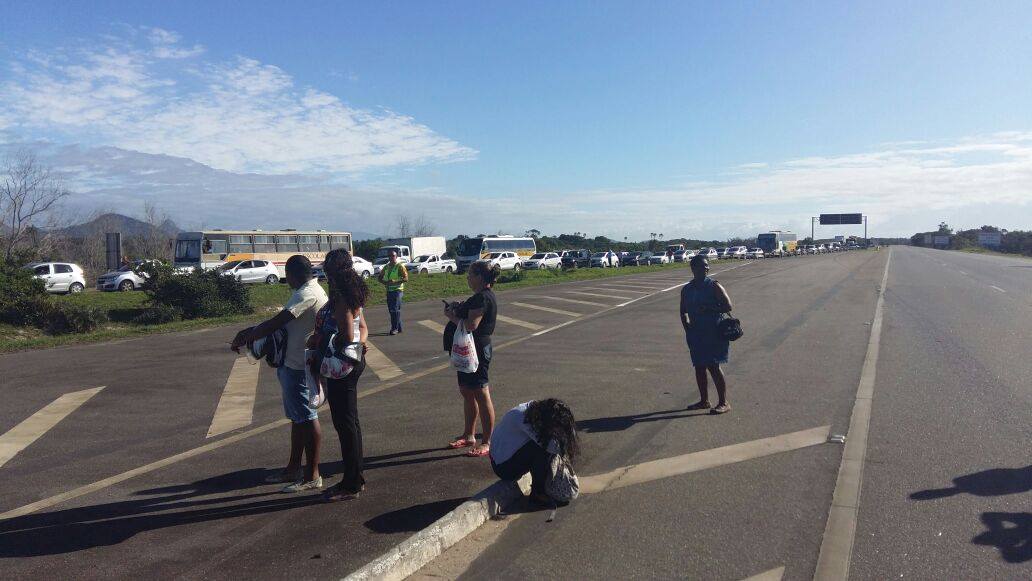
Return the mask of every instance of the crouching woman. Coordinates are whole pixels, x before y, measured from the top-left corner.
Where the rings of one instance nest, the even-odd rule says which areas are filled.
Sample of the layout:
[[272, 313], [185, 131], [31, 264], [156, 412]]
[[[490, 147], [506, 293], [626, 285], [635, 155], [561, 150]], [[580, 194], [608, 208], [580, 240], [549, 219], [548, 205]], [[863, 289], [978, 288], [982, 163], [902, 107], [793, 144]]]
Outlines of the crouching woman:
[[515, 482], [529, 472], [532, 477], [530, 501], [537, 504], [547, 504], [551, 502], [546, 492], [546, 485], [550, 476], [553, 456], [559, 454], [572, 462], [579, 451], [574, 418], [570, 409], [563, 401], [556, 399], [546, 399], [523, 403], [508, 411], [495, 428], [492, 437], [490, 455], [493, 470], [500, 479]]

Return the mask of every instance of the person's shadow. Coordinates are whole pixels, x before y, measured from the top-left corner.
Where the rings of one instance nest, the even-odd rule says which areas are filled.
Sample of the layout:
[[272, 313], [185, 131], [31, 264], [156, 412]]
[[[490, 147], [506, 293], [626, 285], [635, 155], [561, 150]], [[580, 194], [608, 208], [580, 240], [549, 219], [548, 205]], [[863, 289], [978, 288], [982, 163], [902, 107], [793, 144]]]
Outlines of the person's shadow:
[[932, 489], [911, 493], [910, 498], [914, 500], [928, 500], [942, 498], [964, 493], [980, 496], [995, 496], [1020, 493], [1032, 490], [1032, 465], [1026, 467], [1013, 469], [1001, 468], [991, 469], [958, 477], [953, 480], [954, 486], [937, 489]]
[[577, 430], [587, 433], [622, 431], [627, 429], [638, 423], [670, 420], [695, 417], [709, 414], [708, 410], [690, 411], [683, 409], [678, 409], [610, 417], [597, 418], [577, 421]]
[[[911, 499], [920, 501], [946, 498], [963, 493], [984, 497], [1026, 493], [1032, 490], [1032, 465], [1021, 468], [995, 468], [958, 477], [953, 480], [953, 486], [916, 492], [910, 495]], [[1011, 563], [1022, 563], [1032, 559], [1032, 513], [1017, 513], [987, 512], [982, 514], [981, 519], [988, 530], [974, 537], [971, 542], [980, 545], [994, 546], [998, 548], [1003, 559]]]

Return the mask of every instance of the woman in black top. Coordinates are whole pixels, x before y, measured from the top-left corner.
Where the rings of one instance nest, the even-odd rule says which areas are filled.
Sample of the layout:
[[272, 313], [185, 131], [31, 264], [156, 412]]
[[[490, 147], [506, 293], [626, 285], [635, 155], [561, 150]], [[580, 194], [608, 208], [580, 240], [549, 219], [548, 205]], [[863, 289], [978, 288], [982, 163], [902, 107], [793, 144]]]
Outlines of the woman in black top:
[[[463, 434], [448, 445], [454, 449], [469, 447], [468, 456], [487, 457], [490, 450], [490, 440], [495, 421], [495, 414], [490, 394], [488, 372], [492, 357], [491, 336], [495, 328], [497, 312], [497, 302], [492, 287], [500, 271], [497, 266], [491, 267], [487, 262], [475, 262], [468, 268], [467, 283], [475, 294], [463, 303], [451, 303], [445, 307], [445, 315], [452, 323], [461, 324], [473, 335], [479, 366], [474, 373], [458, 372], [458, 386], [464, 401], [465, 424]], [[473, 428], [479, 415], [484, 440], [477, 445]]]

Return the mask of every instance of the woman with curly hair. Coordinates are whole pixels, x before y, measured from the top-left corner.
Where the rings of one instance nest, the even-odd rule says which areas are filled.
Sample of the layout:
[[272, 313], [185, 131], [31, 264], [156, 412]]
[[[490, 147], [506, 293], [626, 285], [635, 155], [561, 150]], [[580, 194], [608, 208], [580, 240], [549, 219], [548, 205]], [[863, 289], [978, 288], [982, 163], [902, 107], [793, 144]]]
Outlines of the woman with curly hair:
[[551, 472], [552, 458], [558, 454], [572, 462], [579, 452], [574, 415], [562, 400], [551, 398], [523, 403], [508, 411], [503, 417], [494, 431], [490, 453], [492, 467], [497, 476], [503, 480], [515, 482], [530, 471], [532, 478], [530, 501], [546, 505], [550, 500], [545, 492], [545, 486]]
[[324, 492], [324, 498], [328, 501], [355, 499], [364, 488], [362, 437], [357, 408], [357, 384], [365, 368], [365, 354], [368, 331], [363, 311], [369, 292], [366, 284], [354, 269], [351, 255], [344, 249], [334, 249], [327, 254], [323, 266], [329, 285], [329, 302], [317, 313], [315, 333], [309, 343], [309, 347], [325, 353], [331, 337], [336, 334], [333, 347], [335, 351], [355, 343], [361, 343], [362, 347], [358, 352], [360, 358], [349, 373], [340, 379], [326, 378], [326, 395], [333, 423], [339, 437], [343, 463], [342, 480]]
[[[491, 398], [488, 374], [493, 352], [491, 338], [496, 325], [497, 301], [492, 288], [500, 272], [499, 266], [480, 261], [470, 265], [467, 275], [467, 284], [475, 294], [464, 302], [446, 304], [444, 315], [450, 320], [450, 326], [462, 324], [473, 336], [479, 367], [472, 373], [458, 372], [458, 387], [464, 401], [464, 412], [465, 422], [463, 434], [448, 445], [453, 449], [469, 447], [468, 456], [483, 457], [488, 455], [495, 421], [495, 414]], [[475, 439], [474, 428], [479, 415], [484, 440], [478, 444]]]

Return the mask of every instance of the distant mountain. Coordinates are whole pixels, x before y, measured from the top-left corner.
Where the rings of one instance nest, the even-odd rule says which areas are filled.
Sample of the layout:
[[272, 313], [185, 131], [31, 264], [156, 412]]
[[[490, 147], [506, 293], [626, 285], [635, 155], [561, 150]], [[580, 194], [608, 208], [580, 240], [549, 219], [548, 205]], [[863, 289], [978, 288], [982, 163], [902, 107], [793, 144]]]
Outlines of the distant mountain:
[[[147, 235], [151, 230], [151, 225], [143, 221], [124, 215], [113, 213], [108, 213], [100, 216], [88, 222], [53, 230], [54, 234], [75, 238], [83, 237], [93, 234], [111, 232], [119, 232], [124, 236]], [[171, 220], [165, 220], [159, 227], [160, 231], [172, 237], [182, 230]]]

